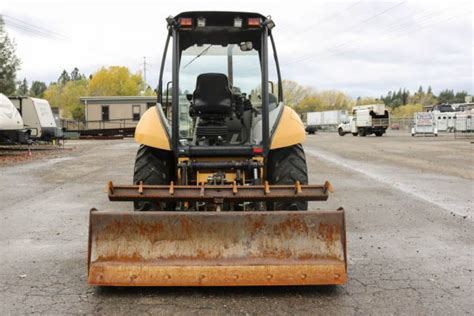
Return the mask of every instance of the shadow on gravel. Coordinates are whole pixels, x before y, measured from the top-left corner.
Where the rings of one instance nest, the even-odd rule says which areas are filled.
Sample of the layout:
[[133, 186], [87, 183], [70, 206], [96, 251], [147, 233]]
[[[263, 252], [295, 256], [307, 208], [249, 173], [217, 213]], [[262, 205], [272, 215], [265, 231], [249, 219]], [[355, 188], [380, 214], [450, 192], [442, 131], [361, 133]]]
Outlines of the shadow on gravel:
[[127, 297], [154, 296], [161, 297], [192, 296], [199, 295], [203, 297], [233, 297], [231, 298], [260, 297], [268, 296], [275, 297], [284, 297], [298, 295], [306, 297], [331, 297], [340, 295], [344, 293], [344, 286], [273, 286], [269, 287], [259, 286], [254, 287], [96, 287], [96, 295], [100, 297], [116, 297], [114, 298]]

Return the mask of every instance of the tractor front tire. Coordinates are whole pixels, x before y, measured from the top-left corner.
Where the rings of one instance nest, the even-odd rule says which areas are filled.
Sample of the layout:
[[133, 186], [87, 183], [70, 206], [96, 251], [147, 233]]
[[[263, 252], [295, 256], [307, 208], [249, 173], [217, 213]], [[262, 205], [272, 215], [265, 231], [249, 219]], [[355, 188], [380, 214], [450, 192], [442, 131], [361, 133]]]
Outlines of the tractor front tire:
[[[304, 150], [301, 144], [291, 146], [272, 150], [269, 153], [267, 165], [267, 179], [269, 184], [286, 185], [294, 185], [297, 180], [303, 185], [308, 184], [308, 178], [307, 167]], [[308, 201], [286, 201], [282, 202], [267, 202], [267, 210], [307, 210], [308, 206]]]
[[345, 136], [345, 133], [342, 128], [339, 128], [338, 131], [339, 136]]
[[[168, 185], [173, 178], [174, 174], [174, 161], [172, 152], [158, 149], [143, 145], [140, 146], [137, 152], [135, 163], [133, 180], [134, 184], [140, 184], [141, 181], [146, 185]], [[171, 203], [162, 203], [150, 201], [134, 201], [134, 211], [170, 210], [174, 210], [174, 205]]]

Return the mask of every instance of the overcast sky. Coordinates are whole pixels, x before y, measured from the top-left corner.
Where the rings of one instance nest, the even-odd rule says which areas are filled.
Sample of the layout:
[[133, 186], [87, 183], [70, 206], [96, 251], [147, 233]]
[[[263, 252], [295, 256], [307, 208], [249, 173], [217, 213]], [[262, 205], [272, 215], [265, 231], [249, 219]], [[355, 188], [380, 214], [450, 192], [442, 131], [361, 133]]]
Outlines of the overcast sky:
[[[155, 88], [158, 80], [159, 64], [166, 34], [165, 17], [184, 11], [196, 10], [243, 11], [253, 11], [272, 16], [276, 24], [274, 31], [283, 77], [319, 89], [339, 89], [353, 96], [379, 96], [390, 90], [406, 87], [413, 91], [421, 85], [425, 87], [431, 85], [435, 93], [442, 89], [466, 90], [472, 94], [474, 90], [473, 75], [473, 1], [300, 1], [245, 1], [212, 1], [208, 0], [192, 1], [159, 1], [131, 0], [127, 1], [73, 0], [66, 1], [54, 0], [3, 0], [0, 4], [0, 14], [5, 15], [8, 33], [17, 42], [17, 53], [23, 62], [19, 77], [29, 80], [55, 81], [63, 69], [72, 70], [75, 66], [88, 75], [102, 66], [125, 65], [135, 72], [142, 69], [143, 56], [147, 57], [148, 63], [147, 82]], [[32, 25], [25, 27], [23, 21]]]

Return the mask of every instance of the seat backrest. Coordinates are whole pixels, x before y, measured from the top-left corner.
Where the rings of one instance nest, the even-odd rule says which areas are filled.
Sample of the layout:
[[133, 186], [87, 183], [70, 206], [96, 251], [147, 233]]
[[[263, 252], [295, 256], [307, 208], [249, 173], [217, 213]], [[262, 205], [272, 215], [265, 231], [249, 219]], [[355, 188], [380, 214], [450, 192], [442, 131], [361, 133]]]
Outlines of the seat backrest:
[[198, 75], [196, 83], [196, 88], [193, 94], [193, 104], [192, 108], [196, 116], [226, 116], [230, 114], [232, 109], [232, 93], [230, 89], [228, 78], [225, 74], [217, 73], [205, 73]]

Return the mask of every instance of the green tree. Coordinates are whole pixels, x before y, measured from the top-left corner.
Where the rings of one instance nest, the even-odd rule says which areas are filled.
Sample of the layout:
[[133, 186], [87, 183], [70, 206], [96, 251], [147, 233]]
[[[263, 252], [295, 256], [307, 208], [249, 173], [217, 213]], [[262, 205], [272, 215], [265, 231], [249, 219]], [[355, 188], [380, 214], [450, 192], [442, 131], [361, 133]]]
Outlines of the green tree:
[[83, 121], [84, 121], [85, 117], [85, 111], [84, 106], [80, 105], [76, 105], [72, 107], [71, 111], [71, 115], [74, 120]]
[[1, 14], [0, 16], [0, 92], [7, 95], [15, 93], [16, 87], [16, 73], [20, 66], [20, 59], [16, 55], [16, 50], [14, 42], [10, 40], [8, 36], [4, 27], [4, 23]]
[[16, 93], [18, 95], [23, 96], [27, 96], [29, 91], [28, 84], [28, 83], [25, 77], [23, 80], [18, 82], [18, 87]]
[[380, 102], [382, 101], [376, 98], [368, 97], [361, 98], [363, 97], [358, 97], [356, 104], [357, 105], [366, 105], [382, 103]]
[[70, 76], [66, 70], [63, 70], [63, 71], [59, 77], [58, 79], [58, 83], [62, 85], [64, 85], [71, 80], [71, 78]]
[[453, 90], [445, 89], [439, 93], [438, 100], [441, 103], [453, 103], [455, 98], [454, 92]]
[[32, 97], [43, 98], [44, 94], [45, 90], [46, 92], [47, 87], [45, 83], [41, 81], [33, 81], [30, 88], [29, 95]]
[[456, 103], [464, 103], [465, 101], [465, 97], [469, 94], [465, 91], [459, 91], [461, 92], [457, 92], [455, 96], [453, 101]]

